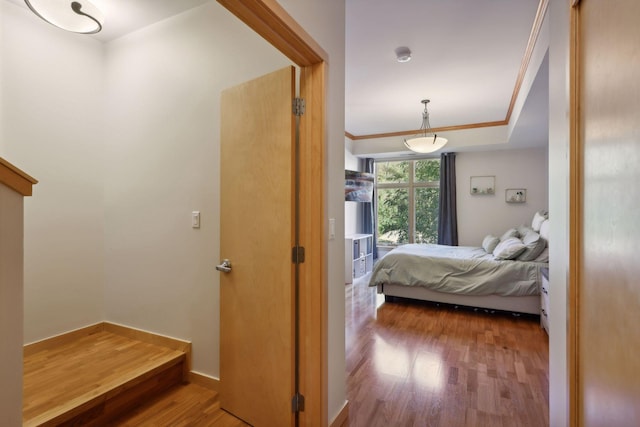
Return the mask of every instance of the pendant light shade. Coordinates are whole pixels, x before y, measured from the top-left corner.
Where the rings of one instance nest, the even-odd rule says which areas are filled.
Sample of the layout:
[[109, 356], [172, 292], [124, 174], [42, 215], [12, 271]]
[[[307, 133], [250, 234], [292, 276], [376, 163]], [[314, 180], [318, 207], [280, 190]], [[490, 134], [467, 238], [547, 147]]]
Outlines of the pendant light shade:
[[419, 153], [429, 153], [437, 151], [444, 147], [448, 141], [446, 138], [440, 137], [431, 132], [427, 107], [427, 105], [430, 101], [428, 98], [421, 101], [424, 105], [424, 110], [422, 116], [422, 125], [420, 129], [421, 133], [408, 138], [404, 139], [405, 146], [412, 151]]
[[25, 0], [26, 5], [38, 16], [47, 22], [62, 29], [72, 32], [86, 34], [93, 34], [98, 32], [102, 29], [103, 15], [93, 4], [86, 0], [77, 1], [59, 0]]

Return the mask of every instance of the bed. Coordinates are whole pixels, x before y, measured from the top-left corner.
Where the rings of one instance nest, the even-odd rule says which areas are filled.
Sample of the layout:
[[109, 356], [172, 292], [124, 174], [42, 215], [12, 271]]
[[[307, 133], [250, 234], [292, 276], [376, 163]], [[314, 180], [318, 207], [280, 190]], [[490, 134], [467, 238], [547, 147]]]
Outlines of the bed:
[[549, 221], [545, 212], [540, 211], [535, 214], [531, 224], [512, 227], [499, 237], [489, 235], [484, 238], [481, 247], [435, 245], [427, 244], [410, 244], [399, 246], [380, 259], [373, 268], [369, 285], [377, 287], [377, 291], [387, 297], [399, 297], [517, 313], [540, 314], [540, 292], [542, 280], [541, 268], [548, 267], [548, 239]]

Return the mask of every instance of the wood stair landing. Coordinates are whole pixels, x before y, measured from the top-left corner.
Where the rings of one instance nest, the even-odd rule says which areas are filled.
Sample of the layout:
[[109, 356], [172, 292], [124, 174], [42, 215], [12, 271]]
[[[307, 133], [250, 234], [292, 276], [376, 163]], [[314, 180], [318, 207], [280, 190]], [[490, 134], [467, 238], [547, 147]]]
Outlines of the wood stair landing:
[[23, 426], [101, 425], [138, 406], [145, 400], [183, 381], [187, 360], [185, 352], [137, 340], [115, 333], [102, 330], [72, 340], [53, 347], [34, 352], [24, 356], [23, 399]]
[[193, 383], [175, 386], [160, 394], [139, 407], [108, 424], [111, 427], [147, 427], [170, 426], [225, 427], [250, 427], [250, 426], [221, 409], [217, 392]]

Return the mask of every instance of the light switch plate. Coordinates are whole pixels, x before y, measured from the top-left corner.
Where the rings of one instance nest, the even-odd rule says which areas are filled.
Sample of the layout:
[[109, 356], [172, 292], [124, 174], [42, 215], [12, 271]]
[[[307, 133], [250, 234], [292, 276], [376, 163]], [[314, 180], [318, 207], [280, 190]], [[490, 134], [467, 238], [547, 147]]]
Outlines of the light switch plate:
[[335, 238], [335, 218], [330, 218], [329, 221], [329, 237], [328, 235], [329, 240], [334, 240]]

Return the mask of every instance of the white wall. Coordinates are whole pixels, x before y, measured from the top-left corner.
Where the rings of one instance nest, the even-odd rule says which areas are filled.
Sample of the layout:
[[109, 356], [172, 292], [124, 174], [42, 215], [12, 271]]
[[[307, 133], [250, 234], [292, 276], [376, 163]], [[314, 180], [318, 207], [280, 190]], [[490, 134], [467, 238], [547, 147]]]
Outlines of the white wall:
[[103, 155], [102, 110], [103, 66], [102, 45], [93, 39], [65, 32], [43, 22], [25, 8], [0, 0], [3, 4], [1, 33], [2, 79], [2, 155], [39, 180], [39, 185], [34, 188], [34, 197], [25, 199], [25, 263], [24, 278], [25, 342], [32, 342], [58, 333], [103, 320], [103, 238], [104, 232], [103, 209]]
[[[546, 148], [531, 148], [519, 150], [505, 150], [482, 152], [465, 152], [456, 154], [456, 162], [457, 208], [459, 244], [463, 246], [480, 246], [484, 237], [488, 234], [499, 236], [511, 227], [522, 224], [530, 224], [536, 210], [548, 209], [548, 156]], [[495, 195], [470, 195], [470, 176], [495, 176]], [[505, 192], [506, 188], [525, 188], [527, 201], [521, 204], [505, 203]]]
[[550, 180], [550, 214], [551, 220], [550, 259], [550, 340], [549, 405], [551, 426], [569, 426], [569, 399], [567, 357], [567, 307], [569, 236], [568, 230], [569, 194], [569, 165], [568, 161], [569, 143], [569, 35], [570, 31], [569, 4], [562, 0], [551, 0], [548, 15], [550, 33], [549, 66], [549, 119], [550, 133], [549, 156]]
[[[219, 259], [219, 142], [220, 92], [226, 88], [290, 64], [286, 58], [214, 1], [111, 42], [106, 46], [106, 105], [105, 254], [105, 290], [106, 320], [193, 341], [193, 370], [219, 378], [219, 275], [214, 268]], [[191, 229], [191, 213], [194, 209], [201, 212], [201, 229]]]
[[[217, 377], [219, 372], [218, 276], [212, 267], [220, 257], [218, 243], [219, 204], [218, 149], [219, 90], [289, 64], [287, 60], [214, 2], [110, 43], [107, 48], [107, 180], [105, 190], [107, 240], [106, 245], [106, 283], [105, 298], [109, 320], [191, 340], [194, 346], [194, 370]], [[330, 54], [328, 92], [328, 141], [342, 140], [344, 131], [344, 34], [334, 28], [336, 22], [344, 21], [344, 5], [311, 1], [289, 5], [293, 15]], [[333, 418], [345, 402], [343, 256], [343, 239], [329, 242], [328, 284], [339, 283], [340, 287], [329, 286], [329, 418]], [[336, 236], [344, 235], [343, 216], [344, 155], [341, 144], [329, 144], [327, 153], [329, 169], [327, 218], [336, 218]], [[191, 210], [201, 210], [203, 227], [197, 231], [190, 228]], [[132, 215], [142, 221], [132, 221]]]
[[[218, 279], [212, 268], [219, 259], [218, 97], [220, 90], [291, 63], [217, 4], [213, 2], [104, 45], [88, 37], [65, 32], [43, 23], [26, 9], [2, 0], [2, 123], [1, 152], [41, 181], [26, 208], [25, 309], [25, 342], [29, 342], [104, 320], [108, 320], [193, 341], [194, 370], [218, 377], [219, 320]], [[280, 2], [329, 54], [327, 133], [329, 174], [326, 218], [335, 218], [337, 236], [344, 236], [344, 3], [309, 0]], [[343, 238], [328, 242], [329, 330], [329, 397], [328, 416], [331, 420], [345, 404]], [[198, 231], [190, 228], [190, 211], [202, 212], [202, 226]]]
[[4, 55], [1, 54], [4, 48], [4, 32], [3, 30], [5, 26], [4, 21], [4, 9], [5, 1], [3, 0], [0, 3], [0, 154], [4, 153], [5, 150], [3, 133], [4, 129], [4, 116], [3, 112], [4, 108], [4, 104], [3, 87], [4, 87], [3, 78], [4, 68], [3, 64], [4, 58], [3, 60]]

